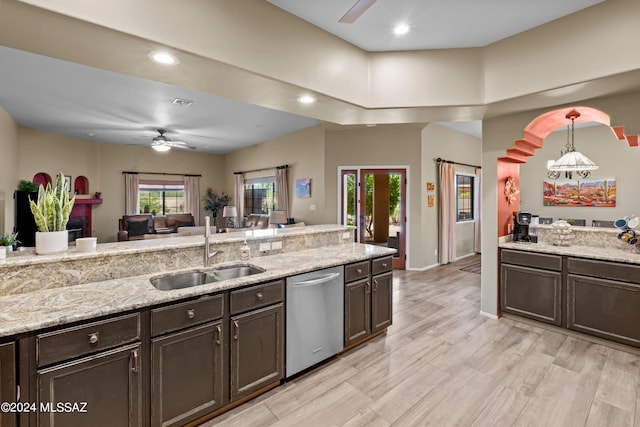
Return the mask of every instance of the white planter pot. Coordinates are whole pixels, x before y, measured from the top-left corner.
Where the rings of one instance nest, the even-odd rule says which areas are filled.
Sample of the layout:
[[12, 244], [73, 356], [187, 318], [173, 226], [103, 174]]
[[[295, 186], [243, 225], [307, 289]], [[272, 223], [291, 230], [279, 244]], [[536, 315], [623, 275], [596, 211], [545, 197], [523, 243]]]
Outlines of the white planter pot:
[[36, 253], [41, 255], [48, 254], [62, 253], [67, 251], [68, 245], [68, 230], [63, 231], [49, 232], [36, 232]]

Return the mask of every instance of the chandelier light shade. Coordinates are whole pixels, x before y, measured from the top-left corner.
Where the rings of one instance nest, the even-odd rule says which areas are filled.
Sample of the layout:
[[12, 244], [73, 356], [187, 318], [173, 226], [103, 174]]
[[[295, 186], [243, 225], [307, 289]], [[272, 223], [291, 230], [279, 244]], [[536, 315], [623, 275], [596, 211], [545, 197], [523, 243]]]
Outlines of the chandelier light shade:
[[566, 118], [571, 120], [571, 124], [567, 126], [567, 141], [565, 149], [561, 153], [561, 157], [557, 160], [553, 162], [548, 162], [547, 169], [551, 171], [565, 172], [576, 171], [588, 171], [595, 170], [599, 168], [594, 162], [584, 155], [575, 150], [574, 122], [576, 118], [580, 117], [580, 113], [575, 109], [566, 114]]

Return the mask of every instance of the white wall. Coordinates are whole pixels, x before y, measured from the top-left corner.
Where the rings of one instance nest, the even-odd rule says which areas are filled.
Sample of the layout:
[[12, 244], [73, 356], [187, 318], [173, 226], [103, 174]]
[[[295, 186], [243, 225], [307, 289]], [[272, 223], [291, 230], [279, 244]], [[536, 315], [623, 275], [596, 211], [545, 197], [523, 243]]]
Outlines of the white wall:
[[[599, 169], [591, 172], [591, 178], [616, 178], [617, 186], [617, 207], [586, 207], [576, 206], [568, 207], [543, 205], [543, 180], [547, 179], [546, 161], [559, 158], [561, 149], [566, 145], [566, 127], [553, 133], [545, 139], [543, 147], [537, 150], [527, 163], [520, 166], [520, 182], [521, 210], [537, 214], [542, 217], [550, 217], [556, 220], [560, 218], [573, 218], [586, 219], [589, 227], [593, 219], [612, 220], [632, 214], [640, 214], [640, 199], [638, 195], [638, 172], [635, 166], [640, 152], [637, 147], [629, 147], [625, 141], [619, 141], [608, 126], [599, 125], [575, 129], [575, 148], [599, 165]], [[564, 174], [557, 181], [565, 179]], [[578, 179], [574, 172], [573, 179]]]
[[0, 106], [0, 151], [1, 155], [0, 160], [0, 233], [4, 233], [13, 231], [14, 217], [13, 192], [17, 189], [18, 179], [17, 157], [18, 137], [18, 126], [11, 116]]

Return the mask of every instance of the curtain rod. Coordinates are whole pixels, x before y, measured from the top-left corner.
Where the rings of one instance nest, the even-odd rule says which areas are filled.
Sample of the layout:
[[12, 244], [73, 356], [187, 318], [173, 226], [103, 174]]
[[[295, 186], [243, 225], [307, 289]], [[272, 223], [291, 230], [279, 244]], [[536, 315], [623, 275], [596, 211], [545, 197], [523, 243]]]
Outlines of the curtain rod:
[[473, 165], [471, 164], [461, 163], [453, 161], [445, 160], [439, 157], [435, 159], [434, 160], [438, 163], [447, 163], [470, 167], [477, 168], [481, 169], [481, 166]]
[[199, 174], [185, 174], [173, 173], [169, 173], [161, 172], [163, 173], [153, 172], [141, 172], [127, 171], [123, 171], [122, 174], [142, 174], [161, 175], [182, 176], [187, 176], [200, 177], [203, 175]]
[[244, 171], [234, 172], [234, 174], [242, 174], [247, 173], [256, 172], [273, 169], [287, 169], [288, 167], [288, 165], [283, 165], [279, 166], [273, 167], [268, 167], [257, 169]]

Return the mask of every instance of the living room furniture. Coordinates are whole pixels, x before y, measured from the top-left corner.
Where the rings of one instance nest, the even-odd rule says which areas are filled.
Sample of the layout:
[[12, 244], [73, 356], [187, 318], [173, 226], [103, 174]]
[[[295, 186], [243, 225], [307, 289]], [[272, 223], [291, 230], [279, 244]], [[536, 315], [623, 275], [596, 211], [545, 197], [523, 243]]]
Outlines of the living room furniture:
[[235, 228], [235, 222], [234, 218], [238, 216], [236, 207], [234, 206], [224, 206], [223, 211], [223, 218], [227, 218], [227, 227], [230, 228]]
[[246, 218], [244, 228], [269, 228], [269, 215], [255, 214], [251, 214]]
[[[193, 236], [200, 235], [204, 235], [205, 233], [205, 226], [186, 226], [184, 227], [179, 227], [177, 230], [178, 233], [186, 233], [189, 235]], [[210, 226], [211, 234], [216, 234], [216, 227], [214, 226]]]
[[188, 213], [178, 213], [156, 216], [149, 214], [125, 215], [119, 219], [118, 241], [140, 240], [145, 239], [145, 235], [156, 234], [172, 234], [177, 233], [177, 228], [185, 226], [194, 226], [194, 219], [192, 214]]
[[286, 211], [282, 210], [273, 210], [270, 215], [269, 218], [269, 224], [274, 226], [277, 227], [282, 227], [282, 225], [287, 224], [288, 220]]

